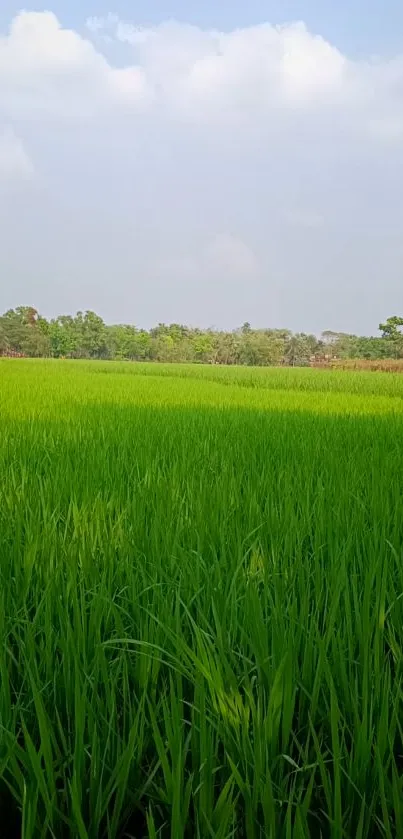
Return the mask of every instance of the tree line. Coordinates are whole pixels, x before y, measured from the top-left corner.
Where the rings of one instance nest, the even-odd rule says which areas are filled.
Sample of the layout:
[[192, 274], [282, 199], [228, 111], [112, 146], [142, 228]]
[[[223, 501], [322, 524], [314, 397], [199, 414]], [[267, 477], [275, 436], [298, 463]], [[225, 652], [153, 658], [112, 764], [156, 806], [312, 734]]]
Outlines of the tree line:
[[136, 361], [191, 362], [262, 366], [277, 365], [305, 366], [315, 361], [334, 359], [403, 359], [403, 318], [394, 315], [378, 327], [382, 335], [375, 337], [359, 336], [326, 330], [320, 337], [305, 333], [294, 333], [289, 330], [268, 328], [254, 329], [247, 321], [238, 329], [231, 331], [192, 328], [181, 324], [159, 324], [148, 331], [128, 324], [108, 325], [94, 311], [78, 312], [75, 316], [64, 315], [48, 320], [30, 305], [8, 310], [0, 318], [0, 354], [5, 356], [48, 357], [58, 358], [131, 360]]

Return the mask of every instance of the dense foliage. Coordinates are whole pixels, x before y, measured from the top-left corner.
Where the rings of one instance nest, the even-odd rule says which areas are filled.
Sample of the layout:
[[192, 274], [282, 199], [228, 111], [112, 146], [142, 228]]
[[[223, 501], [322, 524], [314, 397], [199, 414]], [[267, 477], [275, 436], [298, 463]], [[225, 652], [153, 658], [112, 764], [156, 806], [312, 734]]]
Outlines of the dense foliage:
[[25, 306], [10, 310], [0, 317], [0, 354], [35, 357], [111, 359], [144, 361], [213, 363], [255, 366], [285, 365], [304, 366], [314, 359], [332, 358], [345, 359], [379, 359], [403, 357], [403, 338], [400, 331], [403, 319], [394, 317], [379, 326], [383, 337], [363, 337], [327, 331], [319, 339], [312, 334], [294, 333], [285, 329], [253, 329], [247, 322], [239, 329], [231, 332], [199, 329], [176, 324], [160, 324], [148, 331], [129, 325], [106, 325], [100, 316], [91, 311], [78, 312], [75, 317], [64, 315], [48, 321], [32, 307]]
[[392, 839], [403, 836], [403, 560], [403, 376], [297, 369], [249, 369], [208, 366], [0, 360], [0, 624], [0, 822], [6, 839], [320, 839]]

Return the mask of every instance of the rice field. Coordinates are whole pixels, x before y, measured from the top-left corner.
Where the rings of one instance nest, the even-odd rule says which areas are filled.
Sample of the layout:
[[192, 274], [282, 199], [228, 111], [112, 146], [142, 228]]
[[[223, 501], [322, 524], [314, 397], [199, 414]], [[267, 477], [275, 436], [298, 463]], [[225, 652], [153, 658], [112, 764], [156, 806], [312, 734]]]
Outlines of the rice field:
[[0, 813], [1, 835], [10, 839], [169, 839], [309, 839], [369, 839], [403, 837], [403, 496], [403, 376], [391, 373], [258, 369], [56, 361], [0, 360]]

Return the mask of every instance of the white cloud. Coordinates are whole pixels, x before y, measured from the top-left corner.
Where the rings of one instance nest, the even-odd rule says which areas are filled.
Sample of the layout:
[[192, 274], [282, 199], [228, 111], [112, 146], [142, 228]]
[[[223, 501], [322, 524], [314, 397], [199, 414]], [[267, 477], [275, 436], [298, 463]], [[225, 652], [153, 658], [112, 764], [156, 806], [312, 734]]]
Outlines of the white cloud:
[[73, 117], [88, 118], [97, 113], [99, 109], [111, 104], [135, 104], [142, 100], [144, 92], [144, 79], [141, 69], [130, 66], [122, 68], [112, 67], [90, 41], [83, 38], [75, 31], [63, 28], [54, 14], [50, 12], [21, 12], [12, 22], [8, 33], [0, 37], [0, 89], [1, 107], [21, 116], [42, 119], [44, 115], [52, 114], [64, 120]]
[[[105, 306], [103, 313], [110, 318], [132, 317], [138, 322], [180, 318], [230, 326], [246, 320], [318, 329], [328, 325], [354, 330], [354, 315], [371, 319], [368, 286], [372, 282], [374, 323], [403, 306], [401, 279], [401, 232], [403, 221], [403, 58], [354, 61], [300, 22], [276, 26], [266, 23], [222, 33], [172, 21], [153, 27], [140, 27], [120, 20], [116, 15], [90, 19], [82, 32], [66, 28], [51, 12], [20, 12], [0, 38], [0, 177], [30, 178], [35, 163], [37, 189], [21, 204], [0, 198], [0, 219], [5, 247], [0, 250], [0, 270], [22, 278], [19, 302], [39, 296], [25, 293], [24, 278], [39, 277], [32, 266], [39, 264], [44, 300], [52, 299], [53, 310]], [[24, 236], [24, 250], [18, 247], [19, 236]], [[343, 312], [348, 294], [350, 302], [347, 315]], [[126, 313], [133, 297], [134, 314]]]
[[[209, 123], [216, 121], [233, 125], [235, 119], [268, 127], [285, 119], [299, 120], [309, 117], [311, 124], [317, 111], [324, 113], [323, 120], [339, 131], [346, 124], [379, 139], [397, 139], [403, 117], [403, 57], [387, 62], [353, 62], [322, 38], [309, 32], [303, 22], [277, 26], [266, 23], [225, 33], [171, 21], [151, 28], [136, 27], [111, 14], [105, 18], [91, 18], [86, 22], [90, 39], [63, 27], [52, 12], [21, 12], [12, 21], [8, 32], [0, 37], [0, 87], [1, 107], [31, 118], [52, 114], [60, 118], [90, 119], [111, 106], [143, 112], [147, 104], [158, 115], [165, 111], [172, 118]], [[105, 36], [116, 44], [125, 43], [132, 51], [133, 61], [125, 66], [114, 66], [103, 54]]]
[[378, 60], [352, 61], [323, 38], [310, 32], [302, 22], [275, 26], [265, 23], [225, 33], [171, 21], [151, 28], [135, 26], [122, 21], [115, 15], [111, 14], [105, 18], [93, 18], [86, 23], [95, 38], [105, 37], [130, 46], [135, 64], [143, 73], [144, 87], [156, 108], [168, 108], [171, 116], [196, 122], [231, 126], [244, 123], [256, 129], [261, 125], [274, 131], [286, 120], [285, 130], [291, 131], [290, 121], [298, 125], [305, 119], [315, 132], [340, 135], [346, 132], [377, 141], [394, 142], [400, 138], [403, 118], [403, 56], [387, 61]]
[[337, 96], [350, 62], [321, 37], [311, 35], [302, 23], [276, 27], [264, 24], [226, 33], [202, 30], [197, 27], [171, 21], [152, 28], [137, 27], [120, 21], [114, 14], [104, 18], [91, 18], [86, 24], [93, 34], [105, 33], [131, 46], [151, 85], [160, 93], [187, 105], [213, 105], [218, 100], [227, 106], [245, 108], [251, 103], [264, 110], [273, 103], [290, 107], [326, 96]]
[[28, 155], [20, 138], [16, 136], [12, 128], [8, 126], [0, 130], [0, 178], [3, 182], [7, 180], [13, 181], [31, 179], [34, 173], [34, 167]]

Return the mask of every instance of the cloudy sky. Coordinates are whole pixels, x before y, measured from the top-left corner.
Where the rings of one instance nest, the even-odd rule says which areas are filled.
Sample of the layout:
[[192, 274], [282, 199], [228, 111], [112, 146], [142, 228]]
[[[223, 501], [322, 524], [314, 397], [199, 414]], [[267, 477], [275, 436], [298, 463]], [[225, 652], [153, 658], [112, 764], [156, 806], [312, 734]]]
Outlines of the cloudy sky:
[[219, 3], [184, 0], [121, 0], [111, 8], [107, 0], [49, 0], [48, 9], [19, 10], [12, 0], [2, 0], [0, 11], [0, 310], [19, 305], [34, 305], [47, 316], [93, 308], [109, 322], [131, 322], [148, 327], [159, 321], [232, 328], [247, 320], [256, 326], [282, 326], [319, 333], [324, 328], [375, 334], [380, 320], [403, 311], [403, 4], [398, 0], [368, 0], [270, 0], [223, 0]]

